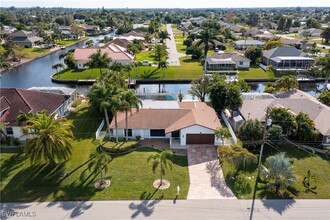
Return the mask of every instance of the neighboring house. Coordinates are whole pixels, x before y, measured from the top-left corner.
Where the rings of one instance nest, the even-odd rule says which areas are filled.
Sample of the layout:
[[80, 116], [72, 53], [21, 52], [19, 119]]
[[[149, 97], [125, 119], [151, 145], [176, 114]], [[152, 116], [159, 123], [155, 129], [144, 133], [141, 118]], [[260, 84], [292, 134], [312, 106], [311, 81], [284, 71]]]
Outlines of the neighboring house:
[[189, 20], [192, 24], [196, 24], [200, 26], [201, 25], [207, 20], [205, 17], [200, 16], [198, 17], [194, 17], [189, 19]]
[[313, 48], [314, 43], [309, 41], [298, 39], [288, 39], [282, 38], [281, 41], [282, 42], [286, 45], [293, 46], [294, 46], [298, 49], [309, 49]]
[[105, 44], [103, 47], [104, 48], [108, 47], [111, 44], [115, 44], [123, 48], [125, 48], [126, 51], [128, 46], [129, 45], [133, 43], [133, 42], [125, 38], [116, 38], [111, 41]]
[[148, 28], [149, 26], [150, 25], [142, 24], [133, 24], [133, 29], [144, 28]]
[[266, 111], [268, 106], [275, 107], [280, 107], [290, 109], [291, 112], [296, 115], [300, 112], [303, 112], [308, 115], [314, 121], [315, 127], [321, 134], [320, 140], [323, 145], [330, 145], [330, 107], [325, 105], [320, 102], [314, 97], [302, 91], [298, 90], [293, 90], [274, 96], [267, 93], [247, 93], [243, 94], [243, 102], [242, 106], [239, 110], [242, 116], [245, 120], [252, 119], [256, 119], [263, 122], [265, 121]]
[[253, 37], [256, 35], [261, 34], [263, 34], [265, 32], [256, 28], [253, 28], [251, 29], [247, 32], [248, 36]]
[[134, 39], [139, 40], [143, 40], [144, 42], [145, 38], [144, 39], [145, 35], [144, 33], [140, 33], [135, 31], [131, 31], [127, 33], [122, 36], [121, 38], [126, 38], [128, 40], [133, 41]]
[[237, 69], [249, 69], [251, 60], [240, 54], [232, 52], [227, 52], [229, 53], [215, 53], [211, 55], [208, 56], [205, 63], [205, 73], [215, 73], [213, 72], [220, 73], [238, 73]]
[[6, 135], [16, 138], [20, 138], [21, 140], [25, 140], [29, 137], [21, 135], [26, 134], [26, 131], [21, 131], [21, 126], [19, 126], [16, 119], [21, 111], [25, 113], [35, 113], [46, 110], [48, 114], [55, 114], [56, 117], [60, 117], [64, 115], [68, 112], [71, 105], [70, 96], [68, 95], [62, 95], [43, 92], [39, 92], [30, 90], [17, 89], [13, 88], [1, 88], [0, 91], [1, 96], [0, 99], [0, 121], [4, 123], [6, 128], [5, 131]]
[[10, 40], [16, 43], [17, 45], [27, 47], [34, 47], [43, 40], [42, 38], [35, 35], [31, 32], [25, 31], [24, 30], [20, 30], [20, 31], [14, 33], [8, 36], [8, 40]]
[[[223, 50], [227, 49], [226, 48], [223, 43], [217, 40], [210, 40], [212, 41], [208, 42], [208, 45], [211, 50], [211, 48], [216, 50], [218, 49]], [[199, 41], [200, 40], [196, 40], [192, 42], [192, 45], [196, 46]], [[205, 44], [203, 43], [202, 43], [198, 46], [204, 49]]]
[[[197, 144], [218, 145], [222, 142], [214, 136], [214, 131], [221, 127], [218, 117], [213, 108], [202, 102], [188, 102], [166, 101], [143, 101], [143, 107], [138, 111], [134, 108], [130, 109], [132, 110], [130, 114], [128, 114], [128, 134], [129, 138], [138, 139], [151, 139], [155, 138], [168, 140], [170, 144], [171, 148], [186, 148], [186, 145]], [[117, 112], [118, 128], [118, 137], [125, 137], [125, 131], [126, 127], [125, 112]], [[115, 123], [113, 119], [110, 125], [113, 134], [115, 134]]]
[[276, 36], [271, 33], [267, 31], [265, 31], [261, 34], [258, 34], [254, 35], [253, 39], [255, 40], [266, 41], [264, 40], [269, 40], [275, 37]]
[[86, 35], [91, 35], [98, 34], [100, 31], [100, 27], [97, 25], [86, 25], [86, 23], [83, 27], [84, 31], [88, 34]]
[[321, 29], [311, 28], [309, 29], [305, 29], [300, 31], [299, 34], [299, 35], [304, 36], [310, 36], [315, 37], [315, 36], [319, 37], [321, 35], [322, 31]]
[[202, 32], [203, 29], [199, 27], [197, 27], [191, 30], [189, 30], [189, 34], [200, 34], [198, 33]]
[[297, 33], [303, 31], [303, 27], [291, 27], [293, 28], [289, 28], [289, 33]]
[[258, 40], [239, 40], [234, 42], [235, 48], [236, 49], [240, 50], [244, 50], [248, 48], [249, 46], [253, 46], [262, 48], [264, 46], [264, 42], [262, 42]]
[[61, 33], [61, 34], [65, 35], [66, 38], [71, 39], [78, 39], [81, 37], [72, 33], [71, 26], [61, 26], [60, 25], [59, 30]]
[[76, 89], [65, 87], [32, 87], [27, 90], [30, 90], [40, 92], [42, 92], [56, 94], [69, 96], [71, 97], [67, 100], [67, 104], [69, 106], [65, 108], [70, 108], [72, 103], [77, 97], [78, 96], [77, 91]]
[[296, 48], [291, 46], [279, 46], [270, 50], [264, 51], [263, 50], [262, 64], [267, 66], [271, 64], [273, 68], [278, 71], [285, 70], [295, 71], [300, 70], [300, 71], [304, 70], [308, 70], [313, 65], [315, 60], [311, 57], [305, 53], [302, 52]]
[[115, 62], [118, 62], [124, 65], [130, 63], [134, 61], [134, 57], [126, 51], [126, 49], [115, 44], [111, 43], [112, 44], [107, 45], [107, 47], [99, 49], [98, 48], [76, 48], [73, 54], [76, 65], [78, 69], [89, 69], [87, 68], [89, 67], [84, 65], [89, 61], [89, 57], [93, 54], [97, 53], [98, 50], [100, 50], [102, 54], [105, 53], [111, 60], [112, 61], [108, 64], [111, 65]]

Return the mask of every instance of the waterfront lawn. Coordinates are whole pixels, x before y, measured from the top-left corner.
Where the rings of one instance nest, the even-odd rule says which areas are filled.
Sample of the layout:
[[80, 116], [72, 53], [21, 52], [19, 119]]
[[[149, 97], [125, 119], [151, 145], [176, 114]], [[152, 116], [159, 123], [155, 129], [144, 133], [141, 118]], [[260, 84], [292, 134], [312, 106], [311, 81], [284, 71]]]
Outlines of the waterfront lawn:
[[67, 46], [72, 44], [78, 41], [76, 40], [60, 40], [62, 41], [58, 41], [55, 43], [61, 46]]
[[[275, 196], [264, 189], [266, 183], [258, 183], [257, 198], [264, 199], [292, 198], [297, 199], [330, 199], [330, 187], [329, 183], [330, 179], [330, 164], [328, 160], [323, 157], [309, 153], [308, 153], [293, 146], [281, 146], [283, 147], [278, 147], [281, 151], [286, 153], [286, 155], [290, 157], [293, 164], [293, 170], [297, 178], [292, 187], [290, 187], [286, 195], [279, 196]], [[257, 165], [250, 165], [237, 171], [233, 165], [224, 160], [222, 163], [222, 169], [228, 185], [238, 198], [245, 199], [252, 199], [255, 183], [255, 178], [257, 174]], [[307, 192], [302, 182], [307, 175], [307, 170], [311, 170], [312, 175], [315, 175], [317, 181], [316, 184], [312, 181], [312, 186], [316, 185], [318, 187], [312, 192]], [[278, 151], [272, 151], [266, 148], [263, 158], [263, 162], [269, 156], [278, 153]]]
[[23, 48], [23, 53], [27, 55], [25, 56], [29, 59], [33, 59], [46, 54], [50, 52], [50, 49], [38, 48]]
[[274, 78], [275, 76], [273, 72], [272, 71], [268, 72], [264, 71], [263, 69], [258, 66], [251, 66], [248, 71], [243, 70], [239, 70], [239, 71], [238, 75], [240, 79], [253, 78]]
[[[68, 68], [63, 70], [58, 73], [53, 75], [54, 80], [55, 79], [67, 80], [71, 80], [90, 79], [95, 79], [100, 76], [100, 72], [99, 68], [91, 69], [86, 69], [82, 70], [78, 69], [68, 69]], [[106, 69], [101, 70], [104, 71], [106, 71]]]
[[137, 54], [136, 55], [136, 61], [140, 61], [147, 60], [156, 64], [157, 63], [159, 62], [156, 59], [156, 57], [153, 52], [148, 50], [149, 51], [143, 51]]
[[[155, 175], [151, 168], [151, 163], [147, 163], [147, 157], [157, 152], [157, 150], [146, 148], [140, 149], [125, 155], [113, 157], [110, 163], [108, 173], [104, 176], [111, 180], [111, 186], [103, 190], [97, 190], [94, 186], [95, 181], [99, 179], [99, 173], [93, 173], [88, 170], [89, 155], [99, 146], [99, 141], [94, 140], [94, 133], [102, 120], [103, 115], [90, 108], [87, 103], [83, 103], [67, 117], [73, 121], [75, 138], [72, 144], [72, 156], [67, 162], [58, 165], [55, 169], [44, 165], [31, 165], [29, 161], [24, 159], [24, 155], [20, 149], [1, 149], [0, 157], [1, 175], [0, 184], [1, 202], [64, 201], [74, 201], [132, 199], [154, 199], [158, 198], [169, 199], [174, 199], [176, 195], [176, 186], [179, 185], [181, 189], [178, 199], [185, 199], [187, 195], [189, 184], [189, 178], [186, 157], [174, 156], [172, 160], [174, 164], [173, 169], [166, 172], [165, 178], [171, 182], [170, 188], [165, 190], [156, 190], [152, 185], [153, 181], [159, 178], [158, 171]], [[62, 177], [64, 173], [67, 173], [66, 177]]]

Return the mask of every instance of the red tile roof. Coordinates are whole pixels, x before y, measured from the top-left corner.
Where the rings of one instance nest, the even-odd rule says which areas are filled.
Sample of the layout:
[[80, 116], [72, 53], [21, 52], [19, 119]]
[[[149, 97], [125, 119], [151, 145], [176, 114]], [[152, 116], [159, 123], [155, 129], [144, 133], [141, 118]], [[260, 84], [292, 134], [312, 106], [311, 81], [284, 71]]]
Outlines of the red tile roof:
[[[4, 121], [10, 125], [18, 125], [16, 119], [20, 111], [27, 113], [31, 112], [34, 113], [45, 110], [50, 114], [56, 111], [70, 96], [47, 93], [28, 90], [19, 89], [11, 88], [1, 88], [0, 91], [1, 96], [1, 100], [9, 100], [8, 101], [9, 108], [5, 112], [0, 118], [0, 121]], [[1, 105], [3, 102], [1, 101]]]

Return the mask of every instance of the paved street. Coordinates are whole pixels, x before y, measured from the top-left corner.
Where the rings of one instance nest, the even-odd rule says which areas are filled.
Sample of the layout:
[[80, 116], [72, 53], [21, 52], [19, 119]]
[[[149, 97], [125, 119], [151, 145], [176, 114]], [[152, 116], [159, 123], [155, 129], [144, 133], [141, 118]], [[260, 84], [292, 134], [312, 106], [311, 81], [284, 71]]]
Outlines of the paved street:
[[188, 146], [187, 152], [188, 156], [188, 164], [190, 181], [190, 185], [188, 194], [187, 199], [234, 199], [236, 198], [230, 189], [227, 185], [224, 178], [223, 173], [220, 167], [219, 162], [217, 155], [216, 148], [213, 146]]
[[173, 32], [171, 25], [172, 24], [167, 24], [166, 29], [167, 27], [167, 31], [170, 36], [171, 39], [166, 39], [166, 43], [168, 50], [169, 53], [167, 61], [169, 66], [180, 66], [180, 63], [179, 58], [182, 57], [186, 56], [185, 54], [177, 52], [175, 40]]
[[[51, 203], [47, 202], [41, 203], [17, 203], [1, 204], [1, 219], [31, 219], [36, 220], [83, 219], [90, 220], [103, 218], [108, 219], [187, 219], [250, 219], [251, 212], [250, 209], [252, 202], [251, 200], [179, 200], [175, 202], [171, 200], [164, 200], [162, 201], [102, 201], [80, 202], [61, 202]], [[253, 212], [253, 219], [330, 219], [330, 200], [257, 200], [255, 204], [255, 208]], [[7, 216], [12, 214], [12, 218]]]

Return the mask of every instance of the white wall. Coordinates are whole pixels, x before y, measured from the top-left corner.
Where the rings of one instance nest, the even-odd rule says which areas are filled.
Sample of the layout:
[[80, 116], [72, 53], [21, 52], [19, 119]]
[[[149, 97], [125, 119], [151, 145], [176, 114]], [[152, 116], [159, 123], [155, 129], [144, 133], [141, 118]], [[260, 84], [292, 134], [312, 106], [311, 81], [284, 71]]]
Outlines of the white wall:
[[250, 67], [250, 62], [243, 62], [241, 66], [240, 63], [241, 62], [236, 62], [236, 64], [238, 68], [242, 68], [246, 69]]
[[[183, 129], [181, 129], [180, 134], [180, 144], [182, 145], [186, 145], [186, 138], [187, 134], [214, 134], [214, 130], [210, 129], [197, 125], [194, 125]], [[221, 138], [220, 140], [215, 137], [215, 145], [217, 145], [221, 143]]]

